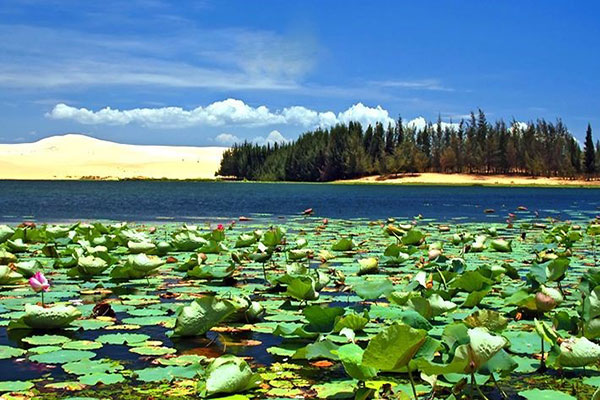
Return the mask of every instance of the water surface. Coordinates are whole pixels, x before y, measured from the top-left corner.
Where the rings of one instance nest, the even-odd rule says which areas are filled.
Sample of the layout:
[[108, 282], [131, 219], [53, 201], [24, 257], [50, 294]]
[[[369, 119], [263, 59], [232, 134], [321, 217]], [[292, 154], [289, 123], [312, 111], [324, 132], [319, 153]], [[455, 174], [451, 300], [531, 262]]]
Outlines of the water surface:
[[[309, 184], [219, 182], [135, 181], [112, 182], [96, 181], [0, 181], [0, 222], [17, 222], [27, 219], [48, 222], [100, 219], [136, 221], [189, 221], [220, 218], [236, 218], [241, 215], [252, 216], [263, 214], [268, 217], [296, 215], [306, 208], [313, 208], [316, 215], [344, 219], [359, 218], [374, 219], [390, 217], [410, 218], [420, 214], [427, 218], [439, 220], [463, 219], [473, 221], [486, 221], [502, 219], [522, 205], [532, 212], [537, 211], [541, 217], [549, 216], [565, 219], [580, 216], [593, 216], [600, 211], [600, 190], [580, 188], [478, 187]], [[485, 214], [484, 209], [495, 209], [495, 214]]]

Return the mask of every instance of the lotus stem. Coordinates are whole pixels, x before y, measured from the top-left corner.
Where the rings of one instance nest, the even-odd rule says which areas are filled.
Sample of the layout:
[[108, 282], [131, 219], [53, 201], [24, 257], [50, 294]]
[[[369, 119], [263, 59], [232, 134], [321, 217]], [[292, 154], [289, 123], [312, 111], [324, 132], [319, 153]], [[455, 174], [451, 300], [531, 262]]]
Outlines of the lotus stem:
[[42, 307], [45, 307], [44, 296], [44, 292], [42, 289], [41, 293], [41, 297]]
[[557, 281], [557, 285], [560, 292], [562, 296], [566, 298], [566, 295], [563, 289], [560, 281]]
[[411, 386], [415, 400], [418, 400], [418, 397], [416, 389], [415, 384], [410, 367], [409, 365], [408, 370], [408, 374]]
[[596, 242], [595, 240], [595, 236], [592, 236], [592, 247], [594, 263], [594, 267], [596, 267], [597, 260], [596, 255], [596, 250], [595, 246]]
[[436, 267], [436, 269], [441, 279], [441, 283], [443, 284], [444, 289], [448, 288], [447, 287], [447, 283], [444, 276], [443, 275], [439, 268]]
[[474, 372], [471, 372], [471, 393], [473, 390], [473, 388], [475, 388], [480, 396], [485, 400], [489, 400], [481, 390], [481, 389], [477, 383], [475, 377]]
[[263, 276], [264, 278], [265, 283], [269, 282], [267, 280], [266, 270], [265, 267], [265, 263], [262, 263]]
[[545, 359], [544, 339], [544, 338], [540, 336], [541, 340], [541, 360], [540, 371], [544, 371], [546, 370]]
[[491, 377], [491, 378], [496, 388], [500, 393], [503, 399], [508, 397], [506, 393], [502, 390], [498, 384], [497, 380], [496, 380], [494, 375], [492, 372]]

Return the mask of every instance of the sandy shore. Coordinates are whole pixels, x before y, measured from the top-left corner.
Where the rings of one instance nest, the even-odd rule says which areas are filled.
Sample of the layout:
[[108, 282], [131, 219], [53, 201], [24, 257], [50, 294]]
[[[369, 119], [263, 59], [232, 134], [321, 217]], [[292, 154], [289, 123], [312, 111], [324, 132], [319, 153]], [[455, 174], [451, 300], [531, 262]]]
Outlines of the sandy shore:
[[116, 143], [76, 134], [70, 134], [46, 138], [34, 143], [14, 144], [0, 144], [0, 179], [108, 179], [143, 178], [156, 179], [213, 179], [215, 172], [219, 167], [224, 147], [196, 147], [129, 145]]
[[559, 178], [534, 177], [499, 175], [482, 175], [460, 174], [421, 173], [419, 174], [408, 174], [388, 177], [384, 176], [372, 176], [349, 180], [338, 181], [335, 183], [368, 184], [388, 184], [457, 185], [509, 186], [589, 186], [600, 187], [600, 180], [588, 181], [581, 179], [570, 180]]

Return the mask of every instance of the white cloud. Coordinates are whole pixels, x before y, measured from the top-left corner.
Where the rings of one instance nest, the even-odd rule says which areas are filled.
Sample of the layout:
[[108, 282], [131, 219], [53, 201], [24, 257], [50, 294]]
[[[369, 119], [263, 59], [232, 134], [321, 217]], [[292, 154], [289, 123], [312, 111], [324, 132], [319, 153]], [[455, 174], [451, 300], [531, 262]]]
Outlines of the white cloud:
[[357, 121], [364, 125], [375, 125], [376, 122], [381, 122], [386, 126], [390, 123], [394, 124], [396, 122], [391, 118], [389, 117], [389, 113], [380, 106], [373, 108], [365, 106], [361, 103], [357, 103], [345, 111], [338, 114], [338, 121], [342, 123], [347, 123], [351, 121]]
[[420, 130], [424, 128], [427, 124], [427, 122], [424, 117], [420, 116], [409, 121], [406, 124], [407, 127], [414, 128], [417, 130]]
[[527, 129], [529, 125], [527, 123], [519, 121], [513, 121], [515, 122], [511, 125], [511, 129], [514, 130], [518, 130], [516, 129], [523, 131]]
[[371, 82], [373, 85], [388, 88], [394, 88], [411, 89], [418, 90], [441, 91], [454, 91], [454, 89], [443, 86], [438, 79], [425, 79], [421, 80], [398, 80], [376, 81]]
[[[415, 128], [417, 130], [422, 130], [426, 126], [428, 122], [424, 117], [420, 116], [409, 121], [405, 125], [409, 127]], [[448, 123], [442, 121], [441, 124], [442, 129], [445, 130], [446, 128], [453, 129], [457, 130], [459, 126], [459, 123]], [[437, 122], [434, 122], [432, 126], [437, 128]]]
[[272, 145], [276, 143], [279, 144], [283, 144], [289, 142], [290, 140], [284, 137], [279, 131], [275, 130], [274, 130], [269, 133], [269, 135], [265, 138], [261, 136], [256, 137], [251, 141], [253, 142], [260, 145], [270, 144]]
[[396, 122], [389, 115], [388, 111], [379, 106], [375, 107], [368, 107], [361, 103], [357, 103], [346, 110], [337, 114], [331, 111], [320, 112], [299, 106], [294, 106], [274, 111], [263, 105], [254, 108], [240, 100], [232, 98], [212, 103], [205, 107], [199, 107], [188, 110], [178, 107], [140, 108], [121, 110], [108, 107], [95, 111], [84, 108], [77, 108], [61, 103], [56, 105], [46, 116], [53, 119], [71, 120], [88, 125], [116, 125], [139, 124], [147, 127], [180, 128], [195, 126], [246, 126], [250, 127], [276, 125], [295, 125], [308, 128], [329, 127], [339, 123], [347, 123], [351, 121], [357, 121], [365, 126], [379, 122], [385, 125]]
[[112, 34], [93, 34], [86, 31], [47, 28], [35, 26], [0, 24], [0, 87], [50, 89], [59, 87], [124, 86], [156, 86], [182, 88], [199, 88], [249, 90], [255, 89], [270, 90], [290, 90], [298, 88], [302, 79], [312, 68], [315, 59], [312, 55], [316, 46], [310, 38], [286, 37], [266, 30], [228, 29], [198, 29], [187, 26], [179, 26], [168, 34], [127, 36]]
[[234, 135], [226, 133], [223, 133], [216, 136], [215, 139], [217, 142], [226, 145], [234, 145], [232, 144], [237, 143], [242, 142], [240, 138]]

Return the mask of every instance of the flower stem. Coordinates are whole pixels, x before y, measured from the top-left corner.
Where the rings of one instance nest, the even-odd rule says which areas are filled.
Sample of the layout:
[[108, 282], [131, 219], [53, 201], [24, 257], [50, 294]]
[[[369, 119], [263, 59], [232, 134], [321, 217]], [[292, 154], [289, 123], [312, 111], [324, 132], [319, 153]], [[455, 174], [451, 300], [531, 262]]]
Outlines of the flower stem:
[[408, 367], [408, 374], [412, 389], [415, 400], [418, 400], [418, 398], [414, 380], [412, 374], [410, 367]]

